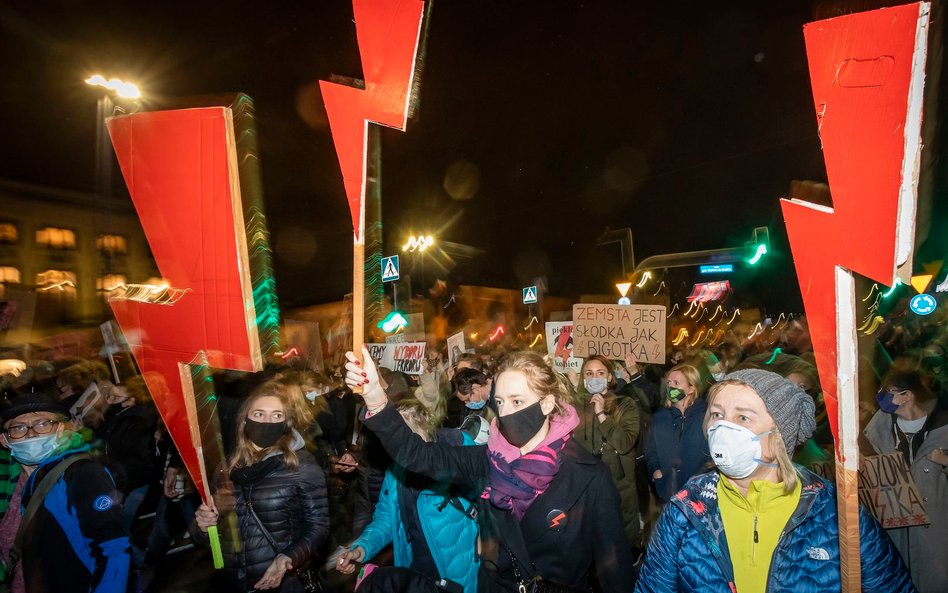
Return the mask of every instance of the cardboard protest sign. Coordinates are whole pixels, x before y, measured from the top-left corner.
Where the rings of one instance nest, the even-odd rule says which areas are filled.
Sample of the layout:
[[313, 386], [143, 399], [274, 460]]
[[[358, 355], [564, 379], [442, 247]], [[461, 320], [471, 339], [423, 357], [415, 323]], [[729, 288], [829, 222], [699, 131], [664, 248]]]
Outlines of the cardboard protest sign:
[[869, 509], [884, 528], [896, 528], [930, 524], [922, 501], [922, 497], [901, 453], [892, 453], [865, 457], [860, 467], [859, 478], [859, 500], [862, 505]]
[[461, 331], [447, 338], [447, 346], [449, 362], [449, 366], [455, 366], [463, 353], [466, 351], [465, 338], [464, 332]]
[[284, 323], [287, 351], [295, 349], [298, 356], [307, 362], [308, 368], [322, 372], [324, 364], [319, 323], [315, 322], [285, 319]]
[[419, 375], [423, 373], [422, 362], [425, 356], [426, 342], [407, 342], [404, 343], [365, 344], [372, 358], [380, 366], [395, 371], [411, 375]]
[[564, 374], [570, 371], [579, 372], [583, 363], [583, 359], [572, 356], [573, 350], [573, 322], [546, 322], [545, 327], [545, 336], [548, 352], [552, 359], [556, 371]]
[[664, 306], [647, 305], [575, 304], [573, 308], [573, 356], [581, 358], [599, 354], [612, 359], [622, 359], [628, 354], [632, 354], [639, 362], [654, 363], [665, 363], [666, 323], [666, 310]]

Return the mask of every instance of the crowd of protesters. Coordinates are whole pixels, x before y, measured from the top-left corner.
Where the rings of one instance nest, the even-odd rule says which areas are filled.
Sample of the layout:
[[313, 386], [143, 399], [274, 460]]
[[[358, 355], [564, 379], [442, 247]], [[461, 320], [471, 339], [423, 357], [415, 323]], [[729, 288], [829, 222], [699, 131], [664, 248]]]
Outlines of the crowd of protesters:
[[[4, 376], [0, 462], [0, 589], [18, 593], [160, 591], [167, 583], [167, 551], [185, 540], [204, 550], [217, 532], [222, 544], [224, 569], [213, 573], [203, 591], [310, 591], [367, 591], [534, 592], [811, 591], [840, 590], [840, 567], [833, 445], [805, 318], [796, 318], [748, 340], [732, 331], [714, 347], [670, 346], [666, 366], [589, 356], [577, 372], [559, 374], [550, 357], [510, 344], [464, 352], [448, 365], [445, 343], [429, 343], [423, 374], [412, 376], [378, 367], [364, 350], [318, 372], [296, 357], [278, 360], [256, 375], [220, 371], [213, 379], [222, 457], [207, 473], [212, 497], [202, 502], [140, 376], [118, 377], [103, 361], [72, 359], [31, 362]], [[948, 335], [938, 314], [927, 321], [909, 317], [889, 323], [861, 348], [862, 455], [901, 454], [922, 498], [927, 524], [884, 529], [864, 507], [859, 515], [863, 591], [934, 593], [948, 591], [948, 466]]]

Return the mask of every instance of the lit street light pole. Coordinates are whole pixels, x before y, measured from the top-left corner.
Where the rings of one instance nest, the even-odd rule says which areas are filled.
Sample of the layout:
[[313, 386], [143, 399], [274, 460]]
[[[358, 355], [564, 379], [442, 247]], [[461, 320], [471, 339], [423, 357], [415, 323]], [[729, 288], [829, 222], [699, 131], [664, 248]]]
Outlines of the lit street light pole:
[[96, 153], [95, 186], [97, 194], [103, 196], [111, 196], [112, 166], [112, 160], [111, 147], [106, 126], [106, 118], [112, 115], [115, 105], [111, 93], [115, 93], [119, 98], [137, 101], [142, 97], [141, 92], [135, 84], [114, 78], [107, 80], [101, 75], [95, 74], [84, 81], [91, 86], [103, 87], [106, 91], [97, 99], [96, 134]]

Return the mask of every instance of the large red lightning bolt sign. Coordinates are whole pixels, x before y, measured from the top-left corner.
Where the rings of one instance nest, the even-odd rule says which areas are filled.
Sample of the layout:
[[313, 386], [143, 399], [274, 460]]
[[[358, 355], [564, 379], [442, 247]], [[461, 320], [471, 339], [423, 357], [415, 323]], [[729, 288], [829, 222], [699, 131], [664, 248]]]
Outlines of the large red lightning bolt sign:
[[401, 130], [405, 129], [411, 96], [412, 81], [423, 16], [423, 2], [419, 0], [353, 0], [353, 10], [365, 81], [363, 89], [322, 81], [320, 87], [345, 185], [356, 241], [361, 241], [364, 230], [364, 205], [366, 166], [366, 147], [368, 123], [373, 122]]
[[118, 298], [110, 303], [164, 421], [199, 492], [208, 500], [209, 492], [195, 419], [190, 364], [206, 364], [215, 368], [253, 371], [263, 367], [248, 265], [249, 261], [237, 169], [237, 157], [233, 115], [230, 108], [213, 107], [136, 114], [109, 119], [108, 126], [118, 160], [159, 270], [176, 294], [175, 298]]
[[353, 0], [353, 10], [365, 81], [363, 89], [320, 81], [320, 87], [341, 168], [353, 226], [353, 349], [359, 356], [364, 337], [364, 257], [365, 199], [368, 129], [369, 121], [404, 130], [409, 110], [416, 55], [422, 27], [423, 2], [419, 0]]
[[[851, 15], [808, 24], [804, 30], [810, 75], [833, 205], [831, 209], [795, 200], [783, 200], [782, 205], [809, 325], [829, 418], [837, 441], [837, 474], [843, 511], [845, 498], [855, 499], [856, 489], [858, 418], [857, 410], [854, 272], [890, 286], [897, 276], [908, 282], [913, 252], [922, 109], [929, 4], [919, 3]], [[851, 554], [843, 574], [845, 590], [859, 590], [858, 508], [853, 503], [840, 514], [841, 541], [848, 535], [851, 545], [841, 545], [841, 554]]]

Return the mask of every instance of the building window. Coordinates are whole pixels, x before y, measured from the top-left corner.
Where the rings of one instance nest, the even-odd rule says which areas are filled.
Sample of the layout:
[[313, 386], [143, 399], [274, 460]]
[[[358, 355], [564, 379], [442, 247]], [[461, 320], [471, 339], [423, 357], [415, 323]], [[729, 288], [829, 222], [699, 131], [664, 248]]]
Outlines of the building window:
[[0, 243], [16, 243], [18, 240], [18, 229], [16, 224], [8, 222], [0, 222]]
[[21, 278], [19, 269], [11, 266], [0, 266], [0, 283], [20, 283], [20, 278]]
[[75, 232], [69, 229], [47, 227], [36, 231], [36, 241], [38, 245], [56, 249], [76, 249], [76, 243]]
[[74, 272], [58, 270], [47, 270], [36, 275], [36, 282], [37, 291], [41, 294], [45, 294], [75, 298], [76, 294], [77, 277]]
[[96, 250], [106, 252], [112, 254], [127, 254], [127, 242], [125, 237], [121, 235], [111, 234], [104, 234], [96, 237]]
[[124, 275], [116, 274], [109, 274], [96, 279], [96, 290], [103, 293], [107, 296], [114, 291], [125, 286], [126, 284], [126, 278]]

